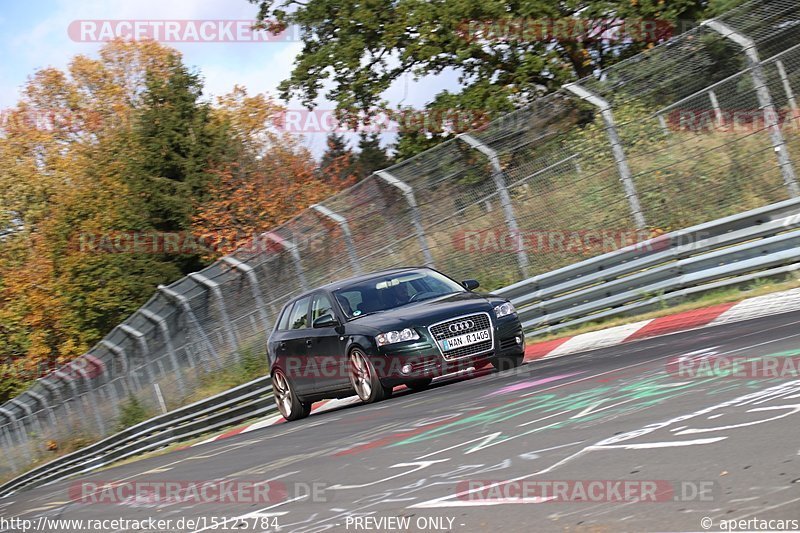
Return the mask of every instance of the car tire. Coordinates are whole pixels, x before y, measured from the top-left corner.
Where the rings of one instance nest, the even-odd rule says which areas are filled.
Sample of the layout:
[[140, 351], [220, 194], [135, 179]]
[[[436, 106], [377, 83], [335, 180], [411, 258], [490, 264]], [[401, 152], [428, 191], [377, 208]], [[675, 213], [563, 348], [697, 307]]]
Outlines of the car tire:
[[498, 356], [492, 359], [492, 364], [496, 370], [501, 371], [513, 369], [519, 367], [522, 363], [524, 358], [524, 354], [514, 354], [508, 355]]
[[372, 403], [380, 401], [391, 396], [392, 391], [392, 387], [384, 387], [381, 383], [377, 372], [369, 357], [359, 348], [354, 348], [350, 353], [349, 357], [351, 385], [360, 399], [365, 403]]
[[424, 390], [428, 388], [432, 382], [432, 378], [422, 378], [407, 382], [404, 384], [410, 389], [414, 391], [420, 391]]
[[304, 402], [297, 396], [294, 386], [287, 376], [280, 369], [276, 369], [272, 375], [273, 393], [277, 407], [282, 416], [288, 421], [295, 421], [306, 417], [311, 413], [311, 402]]

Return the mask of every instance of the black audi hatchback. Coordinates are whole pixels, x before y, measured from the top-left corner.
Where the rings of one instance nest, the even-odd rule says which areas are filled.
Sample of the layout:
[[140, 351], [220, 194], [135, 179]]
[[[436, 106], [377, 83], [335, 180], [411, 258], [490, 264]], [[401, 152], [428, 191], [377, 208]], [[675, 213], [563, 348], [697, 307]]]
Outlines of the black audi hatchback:
[[521, 325], [513, 305], [506, 300], [492, 295], [473, 292], [479, 285], [475, 279], [458, 282], [431, 268], [404, 268], [379, 272], [332, 283], [298, 296], [285, 305], [268, 342], [268, 352], [275, 400], [282, 415], [289, 421], [308, 417], [312, 402], [327, 398], [342, 398], [356, 394], [366, 403], [378, 401], [390, 396], [394, 386], [404, 384], [415, 391], [427, 387], [436, 376], [472, 367], [478, 368], [491, 364], [501, 370], [521, 365], [525, 346]]

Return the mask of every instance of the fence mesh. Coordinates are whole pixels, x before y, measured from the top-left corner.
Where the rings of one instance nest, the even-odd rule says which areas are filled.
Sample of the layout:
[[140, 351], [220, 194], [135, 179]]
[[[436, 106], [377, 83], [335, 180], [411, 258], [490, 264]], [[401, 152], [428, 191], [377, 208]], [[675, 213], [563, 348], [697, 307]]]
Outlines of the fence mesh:
[[[15, 474], [48, 455], [48, 443], [90, 441], [120, 430], [133, 403], [150, 414], [185, 404], [208, 377], [249, 357], [265, 357], [267, 336], [282, 305], [293, 295], [329, 280], [400, 265], [431, 265], [456, 278], [477, 277], [489, 290], [544, 273], [643, 239], [799, 195], [790, 155], [800, 153], [800, 120], [796, 92], [800, 90], [800, 7], [795, 0], [755, 0], [721, 17], [500, 118], [479, 130], [460, 136], [372, 176], [260, 236], [256, 243], [158, 291], [148, 302], [84, 356], [36, 382], [31, 389], [0, 407], [0, 478]], [[732, 30], [755, 44], [746, 48], [729, 37]]]

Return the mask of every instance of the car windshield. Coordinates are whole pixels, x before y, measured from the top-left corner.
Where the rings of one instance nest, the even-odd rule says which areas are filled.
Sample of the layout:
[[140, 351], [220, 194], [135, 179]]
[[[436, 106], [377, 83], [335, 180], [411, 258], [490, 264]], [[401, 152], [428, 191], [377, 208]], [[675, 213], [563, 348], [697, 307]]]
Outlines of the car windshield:
[[337, 300], [348, 319], [356, 318], [369, 314], [399, 307], [412, 303], [430, 299], [449, 294], [466, 291], [462, 286], [438, 272], [424, 270], [405, 272], [381, 276], [358, 282], [334, 291]]

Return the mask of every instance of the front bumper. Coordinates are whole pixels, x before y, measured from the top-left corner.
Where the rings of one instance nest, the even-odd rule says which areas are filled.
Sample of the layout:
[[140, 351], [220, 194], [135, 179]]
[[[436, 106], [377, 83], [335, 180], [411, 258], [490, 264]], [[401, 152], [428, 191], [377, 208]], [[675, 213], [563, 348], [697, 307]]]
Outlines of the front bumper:
[[525, 349], [525, 343], [521, 325], [516, 315], [493, 320], [494, 345], [492, 350], [481, 354], [464, 356], [456, 359], [446, 359], [426, 329], [416, 328], [421, 337], [419, 340], [385, 346], [377, 349], [377, 358], [372, 360], [384, 386], [394, 386], [416, 379], [435, 377], [460, 371], [483, 364], [497, 356], [523, 354]]

